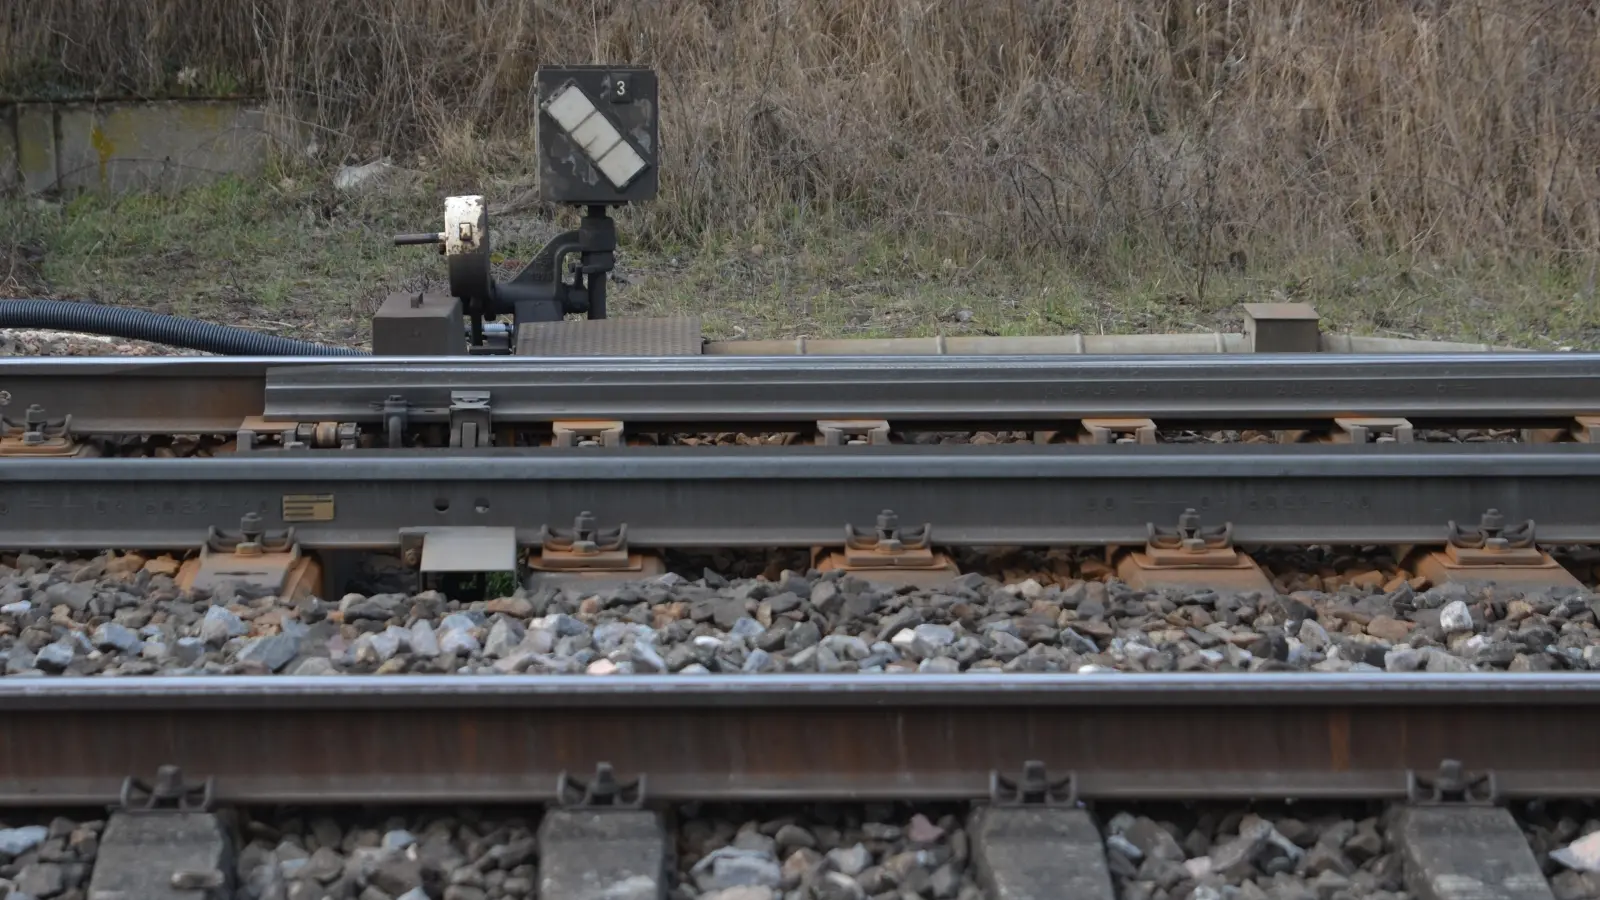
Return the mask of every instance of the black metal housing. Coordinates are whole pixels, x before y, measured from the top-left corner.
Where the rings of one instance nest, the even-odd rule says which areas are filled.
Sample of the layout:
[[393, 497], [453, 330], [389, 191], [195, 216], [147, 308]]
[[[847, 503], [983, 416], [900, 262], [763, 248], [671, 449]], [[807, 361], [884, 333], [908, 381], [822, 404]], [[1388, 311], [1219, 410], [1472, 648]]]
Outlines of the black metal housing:
[[537, 110], [537, 128], [540, 196], [545, 202], [580, 205], [617, 205], [654, 199], [659, 188], [658, 91], [656, 73], [648, 68], [607, 65], [542, 66], [537, 73], [538, 103], [546, 103], [564, 84], [577, 84], [649, 164], [644, 173], [622, 190], [615, 189], [589, 160], [586, 155], [543, 109]]

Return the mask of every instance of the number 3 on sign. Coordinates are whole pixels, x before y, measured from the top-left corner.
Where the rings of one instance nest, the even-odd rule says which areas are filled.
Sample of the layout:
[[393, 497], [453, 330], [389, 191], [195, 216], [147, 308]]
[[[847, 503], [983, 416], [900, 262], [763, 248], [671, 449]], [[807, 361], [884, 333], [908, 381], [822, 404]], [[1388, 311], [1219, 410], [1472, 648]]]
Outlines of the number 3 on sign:
[[608, 77], [608, 86], [611, 102], [619, 104], [632, 102], [631, 77], [628, 73], [616, 73]]

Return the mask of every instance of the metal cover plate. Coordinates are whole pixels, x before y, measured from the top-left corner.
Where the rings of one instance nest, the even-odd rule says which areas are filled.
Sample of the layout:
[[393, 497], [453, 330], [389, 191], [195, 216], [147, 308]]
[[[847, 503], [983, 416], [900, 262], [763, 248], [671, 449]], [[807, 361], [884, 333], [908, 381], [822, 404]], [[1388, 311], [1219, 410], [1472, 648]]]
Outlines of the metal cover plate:
[[516, 356], [553, 357], [587, 356], [596, 357], [640, 356], [695, 356], [703, 353], [700, 320], [692, 317], [582, 320], [522, 324], [518, 330], [515, 351]]
[[421, 572], [485, 572], [516, 571], [516, 530], [512, 527], [453, 526], [427, 530], [424, 540], [420, 568]]

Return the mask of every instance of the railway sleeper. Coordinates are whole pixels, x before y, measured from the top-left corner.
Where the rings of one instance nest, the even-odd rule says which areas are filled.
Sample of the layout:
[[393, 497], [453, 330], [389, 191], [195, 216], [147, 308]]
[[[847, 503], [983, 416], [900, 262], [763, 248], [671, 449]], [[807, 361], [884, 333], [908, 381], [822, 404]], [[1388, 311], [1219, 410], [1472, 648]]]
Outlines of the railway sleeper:
[[884, 419], [822, 420], [813, 423], [698, 420], [629, 423], [618, 419], [527, 421], [492, 421], [489, 408], [458, 399], [448, 422], [416, 422], [396, 415], [383, 422], [272, 420], [252, 415], [228, 430], [197, 431], [160, 423], [105, 431], [78, 427], [28, 431], [16, 425], [0, 432], [0, 458], [153, 457], [226, 456], [292, 450], [326, 454], [355, 450], [488, 448], [537, 450], [575, 447], [750, 446], [779, 448], [807, 443], [821, 446], [948, 445], [1269, 444], [1458, 443], [1592, 443], [1586, 422], [1600, 422], [1600, 417], [1582, 417], [1569, 427], [1540, 428], [1423, 426], [1398, 418], [1337, 418], [1293, 428], [1266, 429], [1249, 420], [1202, 422], [1096, 417], [1076, 419], [893, 422]]
[[[872, 867], [876, 855], [863, 844], [811, 850], [812, 834], [780, 824], [774, 834], [742, 830], [724, 847], [699, 846], [679, 870], [700, 896], [731, 900], [787, 897], [866, 898], [869, 884], [901, 882], [914, 894], [954, 900], [1111, 900], [1147, 894], [1151, 879], [1180, 878], [1172, 887], [1190, 897], [1267, 896], [1259, 885], [1273, 882], [1282, 896], [1356, 897], [1350, 849], [1377, 864], [1418, 900], [1555, 900], [1572, 894], [1552, 888], [1573, 850], [1542, 865], [1520, 823], [1495, 793], [1493, 773], [1466, 773], [1456, 761], [1444, 760], [1435, 773], [1409, 773], [1407, 791], [1380, 817], [1388, 837], [1358, 826], [1309, 834], [1280, 832], [1272, 819], [1246, 812], [1200, 846], [1112, 803], [1086, 803], [1076, 794], [1076, 774], [1052, 781], [1040, 762], [1025, 763], [1018, 778], [991, 773], [989, 797], [968, 803], [966, 816], [942, 817], [943, 827], [918, 813], [905, 827], [884, 823], [868, 836], [878, 847], [893, 839], [909, 841], [911, 864], [939, 868], [931, 874], [906, 869], [905, 854]], [[490, 846], [479, 860], [462, 858], [426, 873], [408, 832], [389, 833], [377, 848], [343, 849], [363, 864], [328, 874], [402, 900], [497, 896], [474, 886], [501, 861], [537, 860], [537, 881], [512, 896], [557, 900], [666, 900], [682, 893], [673, 886], [675, 853], [696, 815], [689, 806], [656, 804], [645, 791], [645, 779], [618, 783], [609, 765], [601, 762], [588, 782], [561, 776], [525, 849], [511, 831], [505, 849]], [[150, 785], [130, 777], [100, 836], [89, 876], [89, 897], [101, 900], [219, 900], [232, 897], [315, 896], [323, 890], [300, 872], [327, 863], [318, 857], [239, 864], [253, 831], [235, 826], [252, 818], [244, 811], [218, 807], [213, 781], [190, 785], [179, 768], [167, 766]], [[24, 888], [61, 877], [50, 863], [29, 862], [18, 876]], [[958, 848], [938, 845], [951, 826], [963, 826]], [[1299, 888], [1278, 878], [1296, 872]]]
[[[417, 591], [441, 586], [441, 581], [480, 580], [496, 574], [519, 578], [527, 589], [574, 584], [598, 587], [659, 577], [668, 571], [661, 549], [630, 546], [626, 523], [602, 525], [586, 510], [569, 527], [544, 525], [532, 545], [520, 546], [515, 526], [428, 526], [396, 529], [401, 562], [417, 576]], [[1256, 560], [1234, 544], [1232, 522], [1208, 526], [1194, 509], [1180, 515], [1175, 528], [1147, 523], [1147, 540], [1142, 547], [1107, 545], [1103, 570], [1135, 588], [1272, 596], [1278, 588]], [[1448, 522], [1443, 548], [1400, 546], [1392, 554], [1409, 578], [1435, 585], [1458, 583], [1472, 589], [1495, 587], [1518, 590], [1582, 589], [1583, 582], [1536, 542], [1532, 520], [1508, 526], [1500, 512], [1490, 509], [1474, 528]], [[300, 543], [294, 527], [269, 533], [257, 512], [242, 516], [238, 530], [212, 528], [196, 554], [181, 561], [173, 573], [181, 589], [275, 595], [292, 601], [328, 594], [324, 561]], [[871, 528], [846, 523], [840, 544], [812, 546], [810, 567], [822, 572], [844, 571], [860, 579], [894, 587], [931, 587], [959, 577], [963, 572], [953, 557], [935, 544], [932, 525], [903, 526], [894, 510], [882, 510]], [[295, 495], [284, 498], [284, 520], [318, 522], [333, 518], [331, 495]]]

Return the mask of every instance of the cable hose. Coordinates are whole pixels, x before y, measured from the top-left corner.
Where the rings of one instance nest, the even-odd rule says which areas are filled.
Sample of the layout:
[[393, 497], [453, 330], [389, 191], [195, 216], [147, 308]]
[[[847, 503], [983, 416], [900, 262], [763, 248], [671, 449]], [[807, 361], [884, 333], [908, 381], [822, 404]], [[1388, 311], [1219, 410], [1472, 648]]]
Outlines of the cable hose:
[[161, 344], [226, 356], [361, 356], [370, 355], [363, 351], [268, 335], [239, 328], [140, 310], [61, 300], [21, 299], [0, 299], [0, 328], [41, 329], [86, 333]]

